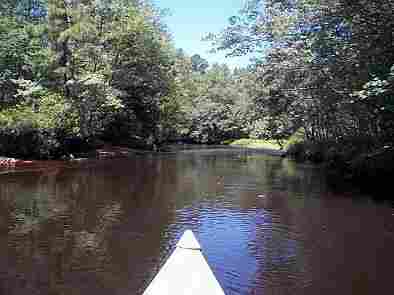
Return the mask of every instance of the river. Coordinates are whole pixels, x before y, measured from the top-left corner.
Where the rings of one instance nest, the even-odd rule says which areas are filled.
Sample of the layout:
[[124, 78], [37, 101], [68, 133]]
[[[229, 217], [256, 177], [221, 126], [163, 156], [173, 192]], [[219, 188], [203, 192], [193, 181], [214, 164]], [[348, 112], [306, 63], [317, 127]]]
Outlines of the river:
[[201, 243], [206, 258], [227, 295], [243, 294], [342, 295], [386, 294], [393, 292], [394, 238], [394, 203], [377, 201], [352, 189], [344, 189], [326, 181], [325, 172], [317, 166], [296, 163], [288, 159], [238, 149], [204, 149], [181, 151], [170, 154], [136, 156], [132, 159], [94, 161], [43, 170], [22, 170], [0, 174], [0, 295], [77, 295], [88, 294], [122, 295], [141, 294], [170, 253], [185, 229], [192, 229]]

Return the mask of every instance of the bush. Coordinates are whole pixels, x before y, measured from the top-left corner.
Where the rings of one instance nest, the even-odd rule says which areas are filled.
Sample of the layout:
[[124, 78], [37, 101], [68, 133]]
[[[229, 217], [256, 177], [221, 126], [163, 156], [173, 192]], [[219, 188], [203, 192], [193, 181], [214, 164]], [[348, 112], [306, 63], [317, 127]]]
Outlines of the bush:
[[288, 145], [287, 150], [287, 154], [290, 156], [303, 161], [307, 160], [318, 163], [325, 161], [329, 161], [331, 150], [328, 148], [330, 144], [323, 142], [297, 142]]
[[39, 97], [34, 98], [31, 102], [18, 104], [11, 107], [5, 108], [0, 111], [0, 155], [24, 159], [30, 158], [39, 159], [51, 159], [60, 157], [69, 154], [75, 150], [75, 144], [69, 144], [66, 139], [76, 137], [79, 131], [78, 127], [78, 115], [65, 103], [65, 99], [61, 95], [42, 90]]
[[4, 127], [0, 128], [0, 155], [24, 159], [34, 158], [35, 159], [51, 159], [60, 157], [63, 151], [62, 148], [61, 139], [58, 138], [59, 130], [53, 129], [36, 128], [31, 125], [26, 123], [11, 127]]

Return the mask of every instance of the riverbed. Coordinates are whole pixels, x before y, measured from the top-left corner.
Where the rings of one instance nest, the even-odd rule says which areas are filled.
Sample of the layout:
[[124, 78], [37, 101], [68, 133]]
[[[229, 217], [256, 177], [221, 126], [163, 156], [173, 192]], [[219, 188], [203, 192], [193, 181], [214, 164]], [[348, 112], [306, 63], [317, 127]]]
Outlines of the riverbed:
[[318, 166], [297, 163], [292, 160], [243, 149], [192, 149], [165, 154], [151, 154], [137, 155], [133, 158], [84, 162], [45, 169], [29, 169], [0, 174], [0, 294], [15, 295], [111, 294], [122, 295], [141, 294], [169, 255], [185, 229], [192, 229], [199, 240], [206, 258], [227, 295], [242, 294], [342, 295], [390, 293], [392, 289], [392, 269], [394, 258], [394, 204], [388, 201], [376, 201], [371, 196], [360, 193], [356, 188], [343, 187], [333, 182], [328, 183], [325, 171]]

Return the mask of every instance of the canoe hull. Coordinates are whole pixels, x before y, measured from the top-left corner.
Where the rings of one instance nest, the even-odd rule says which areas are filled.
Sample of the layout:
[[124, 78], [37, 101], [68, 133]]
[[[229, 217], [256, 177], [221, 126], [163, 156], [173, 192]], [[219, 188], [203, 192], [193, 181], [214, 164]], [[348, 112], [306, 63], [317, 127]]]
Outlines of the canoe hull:
[[202, 253], [201, 248], [191, 231], [187, 231], [181, 239], [176, 248], [169, 258], [143, 294], [144, 295], [201, 295], [205, 294], [216, 295], [226, 295], [215, 277], [213, 272], [209, 266]]

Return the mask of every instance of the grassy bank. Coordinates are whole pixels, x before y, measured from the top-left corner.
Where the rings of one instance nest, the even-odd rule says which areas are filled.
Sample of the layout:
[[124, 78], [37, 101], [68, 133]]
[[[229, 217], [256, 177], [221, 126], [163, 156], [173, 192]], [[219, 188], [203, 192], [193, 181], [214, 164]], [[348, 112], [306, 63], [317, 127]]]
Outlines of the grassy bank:
[[327, 141], [318, 142], [304, 141], [289, 145], [287, 149], [287, 155], [294, 158], [299, 161], [310, 161], [316, 163], [321, 163], [325, 165], [330, 175], [336, 179], [340, 178], [347, 181], [358, 185], [368, 191], [375, 193], [387, 189], [394, 171], [394, 146], [389, 144], [383, 145], [372, 143], [366, 139], [356, 138], [339, 142]]
[[301, 128], [296, 131], [293, 135], [286, 139], [279, 140], [271, 140], [259, 139], [247, 138], [232, 140], [228, 140], [222, 143], [229, 145], [248, 148], [257, 149], [262, 149], [280, 151], [286, 152], [294, 145], [304, 142], [305, 135], [303, 129]]
[[283, 149], [280, 144], [273, 140], [252, 139], [248, 138], [243, 138], [245, 139], [241, 139], [225, 141], [224, 144], [229, 144], [227, 145], [234, 146], [247, 148], [260, 149], [267, 149], [274, 150], [278, 151]]
[[390, 144], [380, 145], [375, 142], [371, 142], [370, 138], [349, 138], [340, 142], [328, 141], [317, 142], [307, 141], [302, 130], [299, 130], [292, 136], [286, 140], [281, 141], [280, 144], [274, 140], [251, 139], [247, 138], [235, 140], [229, 140], [222, 143], [232, 146], [262, 150], [278, 152], [281, 155], [286, 155], [300, 161], [308, 161], [316, 163], [321, 163], [327, 167], [330, 176], [332, 176], [336, 179], [342, 179], [355, 184], [359, 185], [367, 190], [371, 188], [375, 192], [384, 188], [389, 184], [388, 180], [394, 172], [394, 146]]

